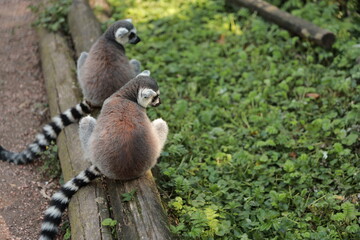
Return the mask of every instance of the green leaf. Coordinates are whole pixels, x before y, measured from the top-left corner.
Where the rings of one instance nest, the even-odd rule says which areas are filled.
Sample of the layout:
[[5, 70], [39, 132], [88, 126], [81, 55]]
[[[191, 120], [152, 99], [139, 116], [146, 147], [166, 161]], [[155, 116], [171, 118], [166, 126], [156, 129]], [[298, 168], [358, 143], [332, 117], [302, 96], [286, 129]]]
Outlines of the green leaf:
[[332, 220], [337, 221], [341, 221], [345, 220], [345, 214], [343, 213], [337, 213], [331, 216], [331, 218]]
[[351, 133], [341, 142], [344, 144], [350, 146], [357, 142], [358, 140], [358, 134], [352, 133]]
[[124, 202], [128, 202], [132, 200], [133, 200], [134, 197], [137, 190], [135, 189], [127, 193], [121, 194], [122, 200]]
[[357, 216], [360, 215], [360, 214], [355, 207], [355, 205], [347, 201], [341, 205], [341, 207], [343, 210], [344, 217], [349, 221], [356, 219]]
[[338, 153], [341, 153], [343, 150], [343, 148], [341, 144], [339, 143], [335, 143], [333, 146], [334, 150]]
[[116, 226], [117, 222], [117, 220], [114, 220], [110, 218], [105, 218], [107, 219], [104, 219], [101, 223], [102, 226], [107, 226], [112, 227]]
[[71, 239], [71, 232], [70, 228], [67, 228], [65, 233], [63, 237], [63, 240], [67, 240]]
[[288, 160], [287, 160], [283, 166], [283, 167], [286, 172], [294, 172], [295, 170], [295, 166], [293, 162], [294, 161]]
[[176, 104], [174, 106], [174, 113], [178, 116], [182, 116], [186, 113], [187, 107], [187, 101], [180, 99], [182, 100], [178, 100]]

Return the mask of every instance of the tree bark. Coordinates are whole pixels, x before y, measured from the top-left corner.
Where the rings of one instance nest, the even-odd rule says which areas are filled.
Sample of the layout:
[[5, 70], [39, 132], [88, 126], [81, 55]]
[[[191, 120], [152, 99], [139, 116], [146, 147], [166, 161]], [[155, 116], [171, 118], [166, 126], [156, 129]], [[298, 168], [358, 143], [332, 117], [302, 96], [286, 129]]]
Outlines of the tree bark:
[[331, 32], [325, 29], [320, 28], [312, 23], [305, 20], [292, 15], [264, 1], [260, 0], [226, 0], [226, 2], [232, 6], [237, 7], [246, 7], [252, 11], [256, 11], [261, 16], [267, 20], [275, 23], [281, 27], [295, 34], [313, 41], [317, 44], [325, 48], [330, 48], [335, 41], [335, 35]]

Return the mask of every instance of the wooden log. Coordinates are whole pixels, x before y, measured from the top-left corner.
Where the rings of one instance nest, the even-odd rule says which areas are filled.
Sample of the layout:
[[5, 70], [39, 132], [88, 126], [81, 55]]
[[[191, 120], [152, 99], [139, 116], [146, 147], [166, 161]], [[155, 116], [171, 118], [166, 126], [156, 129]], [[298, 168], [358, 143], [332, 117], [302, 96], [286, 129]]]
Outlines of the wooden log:
[[[119, 222], [118, 231], [118, 239], [131, 239], [138, 240], [142, 239], [163, 240], [172, 239], [171, 233], [169, 230], [169, 225], [167, 217], [162, 206], [158, 191], [150, 170], [146, 175], [135, 180], [123, 182], [107, 179], [110, 201], [112, 207], [114, 218]], [[122, 202], [121, 194], [132, 192], [135, 191], [134, 200], [126, 202]]]
[[92, 10], [89, 6], [88, 2], [84, 0], [73, 0], [72, 4], [69, 11], [68, 17], [69, 29], [74, 43], [77, 57], [81, 55], [79, 54], [84, 51], [88, 52], [92, 45], [98, 38], [102, 33], [100, 24], [96, 18]]
[[[64, 37], [59, 34], [50, 33], [41, 29], [39, 30], [40, 44], [40, 51], [42, 62], [42, 67], [48, 96], [50, 112], [52, 116], [56, 115], [80, 102], [80, 92], [75, 83], [75, 64], [72, 55], [72, 51], [68, 46]], [[105, 189], [100, 181], [96, 181], [91, 185], [78, 192], [71, 201], [69, 207], [69, 217], [71, 225], [71, 231], [72, 239], [86, 240], [91, 239], [112, 239], [111, 234], [106, 229], [102, 229], [101, 224], [102, 219], [110, 217], [106, 199]], [[80, 142], [78, 136], [78, 124], [72, 124], [64, 129], [58, 138], [58, 152], [65, 182], [69, 180], [82, 170], [86, 168], [89, 164], [83, 157], [83, 153], [80, 146]]]
[[326, 48], [330, 48], [335, 41], [335, 35], [331, 32], [325, 29], [320, 28], [312, 23], [283, 11], [276, 7], [264, 1], [260, 0], [226, 0], [227, 4], [236, 7], [245, 7], [253, 11], [258, 12], [260, 16], [267, 20], [275, 23], [281, 27], [293, 33], [302, 37], [307, 38], [313, 41], [317, 44], [321, 46]]
[[[172, 239], [167, 217], [163, 208], [153, 177], [149, 171], [146, 175], [136, 180], [124, 182], [105, 179], [80, 190], [70, 202], [69, 215], [72, 239], [135, 239]], [[51, 114], [55, 115], [80, 102], [80, 91], [76, 86], [75, 65], [71, 52], [63, 36], [40, 30], [40, 49], [44, 73], [49, 99]], [[100, 34], [100, 24], [87, 24], [84, 29], [84, 24], [94, 22], [95, 18], [85, 0], [74, 0], [68, 17], [71, 33], [74, 39], [74, 44], [78, 55], [83, 51], [87, 51]], [[59, 155], [65, 182], [90, 165], [83, 157], [78, 136], [78, 124], [74, 124], [65, 128], [58, 138]], [[108, 229], [100, 225], [103, 220], [108, 217], [117, 219], [118, 223], [115, 229]], [[133, 190], [137, 190], [134, 200], [127, 202], [122, 201], [121, 194], [127, 193]], [[81, 19], [76, 17], [82, 15]]]

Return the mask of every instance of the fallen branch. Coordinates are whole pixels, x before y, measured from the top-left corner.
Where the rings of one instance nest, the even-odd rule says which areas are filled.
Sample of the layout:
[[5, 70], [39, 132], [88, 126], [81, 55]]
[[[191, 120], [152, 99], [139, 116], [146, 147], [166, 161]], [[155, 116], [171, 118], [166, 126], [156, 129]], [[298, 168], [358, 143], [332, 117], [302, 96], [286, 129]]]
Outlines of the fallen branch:
[[261, 16], [267, 20], [275, 23], [281, 27], [295, 34], [313, 41], [317, 44], [321, 46], [326, 48], [330, 48], [335, 41], [335, 35], [331, 32], [325, 29], [320, 28], [312, 23], [292, 15], [264, 1], [260, 0], [226, 0], [226, 2], [232, 6], [237, 7], [245, 7], [253, 11], [256, 11]]

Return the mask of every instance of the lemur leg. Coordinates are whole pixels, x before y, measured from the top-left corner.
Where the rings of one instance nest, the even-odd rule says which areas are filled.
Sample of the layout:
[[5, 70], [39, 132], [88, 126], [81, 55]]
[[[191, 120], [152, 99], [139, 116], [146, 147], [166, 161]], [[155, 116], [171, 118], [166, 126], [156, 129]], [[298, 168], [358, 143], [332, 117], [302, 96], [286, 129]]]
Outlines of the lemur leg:
[[137, 75], [141, 72], [141, 63], [137, 60], [135, 59], [131, 59], [129, 62], [129, 63], [133, 70], [136, 76]]
[[152, 124], [156, 131], [157, 137], [158, 135], [159, 143], [159, 153], [161, 152], [165, 144], [167, 138], [168, 132], [168, 126], [166, 122], [163, 119], [159, 118], [152, 121]]
[[82, 52], [79, 57], [77, 61], [77, 76], [79, 80], [80, 77], [80, 70], [88, 56], [88, 53], [86, 52]]
[[82, 118], [79, 123], [79, 136], [82, 147], [85, 153], [88, 149], [89, 140], [92, 133], [96, 125], [96, 119], [90, 116], [85, 116], [87, 117]]

